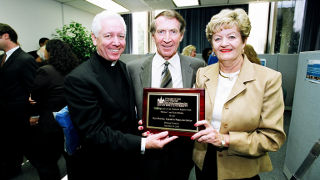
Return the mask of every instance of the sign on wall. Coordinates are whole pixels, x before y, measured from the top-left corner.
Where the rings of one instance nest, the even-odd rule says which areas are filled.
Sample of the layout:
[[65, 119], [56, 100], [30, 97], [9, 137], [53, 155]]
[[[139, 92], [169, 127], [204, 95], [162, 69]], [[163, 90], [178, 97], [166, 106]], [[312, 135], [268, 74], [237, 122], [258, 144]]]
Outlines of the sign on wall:
[[314, 83], [318, 83], [319, 85], [320, 81], [320, 60], [308, 60], [307, 68], [306, 79], [306, 80]]

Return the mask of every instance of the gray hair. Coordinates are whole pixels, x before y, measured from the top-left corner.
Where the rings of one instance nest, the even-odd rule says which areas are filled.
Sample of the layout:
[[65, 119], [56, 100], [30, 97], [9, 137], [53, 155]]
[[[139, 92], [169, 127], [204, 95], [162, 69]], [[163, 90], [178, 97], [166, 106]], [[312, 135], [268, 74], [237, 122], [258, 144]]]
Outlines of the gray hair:
[[95, 16], [93, 20], [91, 29], [93, 34], [97, 37], [99, 36], [99, 33], [101, 29], [101, 22], [106, 19], [112, 18], [116, 18], [120, 20], [121, 24], [122, 23], [125, 30], [125, 35], [127, 31], [127, 28], [124, 20], [122, 16], [117, 13], [110, 11], [108, 11], [106, 10], [99, 13]]

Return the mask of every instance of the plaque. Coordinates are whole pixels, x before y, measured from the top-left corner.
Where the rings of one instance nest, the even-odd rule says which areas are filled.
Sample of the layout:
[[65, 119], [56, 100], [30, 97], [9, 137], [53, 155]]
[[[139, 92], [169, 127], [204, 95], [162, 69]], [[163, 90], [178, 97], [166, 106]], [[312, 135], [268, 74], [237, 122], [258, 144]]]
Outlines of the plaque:
[[143, 117], [142, 117], [144, 128], [145, 129], [153, 133], [157, 133], [163, 131], [168, 131], [169, 135], [186, 136], [191, 136], [199, 131], [199, 127], [194, 126], [195, 123], [200, 120], [204, 120], [205, 116], [205, 102], [204, 89], [196, 88], [144, 88], [143, 97]]

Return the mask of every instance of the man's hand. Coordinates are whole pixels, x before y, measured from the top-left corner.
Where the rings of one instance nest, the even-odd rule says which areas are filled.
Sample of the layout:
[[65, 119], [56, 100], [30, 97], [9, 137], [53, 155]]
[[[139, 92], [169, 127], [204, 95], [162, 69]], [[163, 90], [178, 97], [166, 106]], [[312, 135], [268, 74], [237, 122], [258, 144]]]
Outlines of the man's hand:
[[39, 116], [31, 116], [29, 119], [30, 125], [32, 126], [37, 125], [39, 120]]
[[156, 134], [153, 134], [149, 135], [146, 139], [146, 144], [145, 148], [148, 149], [160, 149], [162, 148], [167, 144], [172, 141], [178, 138], [177, 136], [173, 136], [169, 137], [167, 131]]
[[31, 100], [31, 96], [29, 96], [29, 100], [28, 98], [30, 104], [32, 105], [36, 104], [36, 100], [35, 102], [32, 98]]

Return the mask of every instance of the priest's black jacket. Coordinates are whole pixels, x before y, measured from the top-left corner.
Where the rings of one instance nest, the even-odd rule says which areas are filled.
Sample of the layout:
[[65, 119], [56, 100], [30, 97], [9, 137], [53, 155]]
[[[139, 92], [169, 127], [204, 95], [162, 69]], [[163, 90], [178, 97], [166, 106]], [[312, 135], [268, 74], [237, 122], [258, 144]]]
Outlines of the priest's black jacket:
[[74, 179], [107, 179], [111, 177], [118, 179], [139, 179], [138, 174], [141, 152], [141, 138], [138, 131], [138, 121], [136, 117], [135, 99], [131, 80], [126, 70], [126, 66], [122, 61], [118, 60], [115, 66], [111, 66], [111, 62], [94, 53], [91, 58], [83, 63], [66, 76], [65, 81], [65, 93], [70, 112], [71, 120], [76, 128], [80, 137], [81, 147], [73, 158], [72, 168]]

